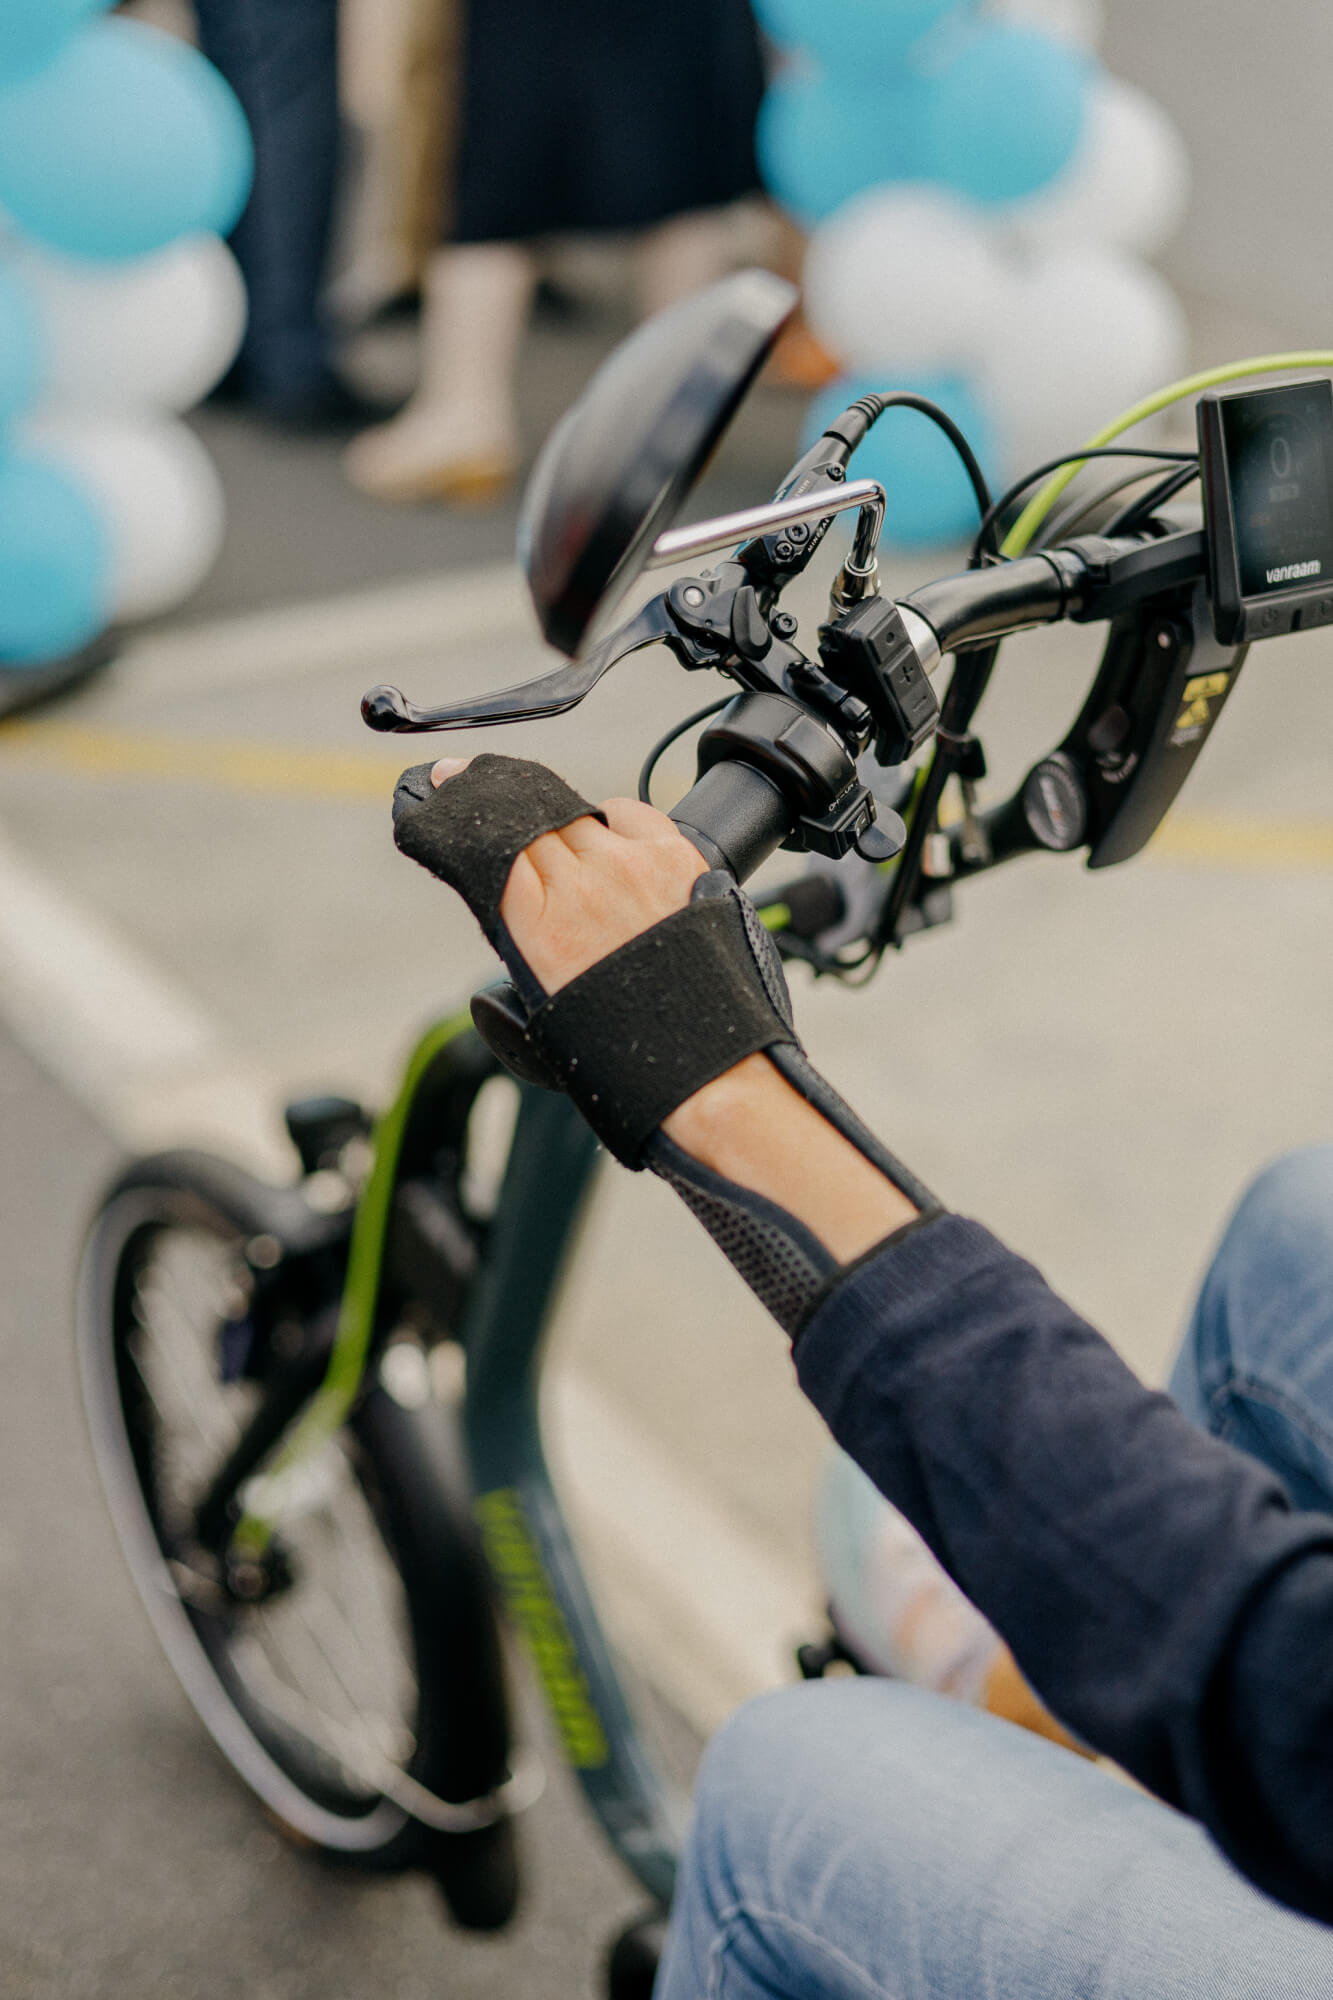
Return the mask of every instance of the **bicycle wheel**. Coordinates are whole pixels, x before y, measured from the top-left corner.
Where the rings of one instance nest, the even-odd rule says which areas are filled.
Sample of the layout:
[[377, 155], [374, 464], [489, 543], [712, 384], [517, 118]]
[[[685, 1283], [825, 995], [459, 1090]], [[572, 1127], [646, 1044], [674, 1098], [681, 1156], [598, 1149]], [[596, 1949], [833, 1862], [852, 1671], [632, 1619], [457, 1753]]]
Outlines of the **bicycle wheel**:
[[336, 1313], [346, 1230], [308, 1210], [298, 1191], [268, 1188], [220, 1160], [176, 1153], [136, 1164], [113, 1186], [90, 1231], [80, 1292], [79, 1341], [85, 1408], [113, 1524], [138, 1589], [177, 1678], [223, 1755], [284, 1827], [327, 1853], [379, 1868], [425, 1867], [438, 1876], [459, 1921], [488, 1929], [506, 1921], [516, 1897], [515, 1855], [507, 1805], [508, 1720], [499, 1640], [444, 1412], [431, 1398], [371, 1387], [348, 1426], [307, 1466], [264, 1563], [229, 1566], [228, 1529], [246, 1475], [320, 1379]]

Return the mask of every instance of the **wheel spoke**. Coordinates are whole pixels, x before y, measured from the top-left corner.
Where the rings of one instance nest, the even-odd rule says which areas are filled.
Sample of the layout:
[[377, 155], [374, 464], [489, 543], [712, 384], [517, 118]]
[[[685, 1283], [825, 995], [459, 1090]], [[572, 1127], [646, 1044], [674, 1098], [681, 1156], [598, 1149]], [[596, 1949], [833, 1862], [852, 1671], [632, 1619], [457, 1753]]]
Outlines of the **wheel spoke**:
[[392, 1794], [392, 1778], [414, 1755], [418, 1689], [402, 1583], [348, 1453], [337, 1441], [312, 1465], [309, 1487], [280, 1527], [276, 1555], [292, 1570], [289, 1582], [278, 1573], [262, 1602], [242, 1606], [190, 1565], [194, 1510], [244, 1433], [263, 1390], [252, 1381], [223, 1382], [218, 1371], [220, 1330], [235, 1307], [234, 1269], [240, 1235], [165, 1222], [152, 1225], [116, 1335], [138, 1385], [138, 1422], [149, 1448], [139, 1471], [152, 1482], [150, 1512], [183, 1602], [235, 1708], [297, 1783], [321, 1801], [330, 1795], [330, 1772], [343, 1772], [347, 1814], [364, 1817], [368, 1800]]

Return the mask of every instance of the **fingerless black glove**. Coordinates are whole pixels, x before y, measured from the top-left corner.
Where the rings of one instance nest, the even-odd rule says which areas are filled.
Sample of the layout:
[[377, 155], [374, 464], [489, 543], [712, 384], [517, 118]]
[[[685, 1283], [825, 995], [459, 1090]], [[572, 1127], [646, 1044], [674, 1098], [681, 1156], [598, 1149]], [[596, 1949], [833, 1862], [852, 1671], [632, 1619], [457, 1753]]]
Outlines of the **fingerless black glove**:
[[727, 873], [713, 870], [697, 879], [690, 903], [602, 959], [553, 995], [546, 994], [503, 923], [499, 906], [513, 861], [532, 841], [585, 815], [606, 818], [546, 767], [531, 761], [484, 754], [434, 790], [427, 763], [403, 773], [394, 797], [394, 835], [400, 849], [461, 893], [504, 962], [527, 1014], [525, 1038], [537, 1070], [569, 1095], [614, 1156], [634, 1170], [647, 1166], [675, 1187], [786, 1331], [795, 1334], [840, 1267], [804, 1224], [772, 1203], [702, 1167], [661, 1133], [661, 1124], [681, 1103], [750, 1054], [762, 1051], [811, 1104], [921, 1209], [934, 1213], [939, 1204], [877, 1141], [809, 1063], [796, 1036], [780, 960], [750, 901]]

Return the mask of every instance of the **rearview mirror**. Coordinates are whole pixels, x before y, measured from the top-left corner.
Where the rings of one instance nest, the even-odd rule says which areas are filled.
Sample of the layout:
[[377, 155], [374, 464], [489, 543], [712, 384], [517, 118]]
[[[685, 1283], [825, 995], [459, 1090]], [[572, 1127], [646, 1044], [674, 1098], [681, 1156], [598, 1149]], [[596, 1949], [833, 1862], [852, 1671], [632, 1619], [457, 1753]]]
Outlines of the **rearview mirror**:
[[652, 317], [612, 353], [548, 439], [529, 478], [520, 514], [518, 548], [542, 631], [549, 643], [568, 655], [576, 654], [595, 618], [623, 595], [637, 576], [658, 533], [672, 521], [757, 375], [797, 300], [795, 287], [772, 274], [758, 269], [739, 272]]

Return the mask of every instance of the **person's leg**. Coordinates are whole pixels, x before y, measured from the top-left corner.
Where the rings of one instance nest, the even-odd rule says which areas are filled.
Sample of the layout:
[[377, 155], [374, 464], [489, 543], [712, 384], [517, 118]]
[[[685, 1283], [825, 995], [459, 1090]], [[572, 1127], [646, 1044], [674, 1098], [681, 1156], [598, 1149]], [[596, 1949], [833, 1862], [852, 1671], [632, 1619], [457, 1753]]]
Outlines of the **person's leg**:
[[736, 238], [736, 213], [733, 205], [677, 215], [641, 234], [635, 244], [634, 267], [636, 302], [640, 317], [645, 318], [723, 277], [733, 261]]
[[978, 2000], [1071, 2000], [1252, 2000], [1333, 1992], [1333, 1932], [1260, 1896], [1217, 1854], [1197, 1825], [1068, 1753], [984, 1714], [890, 1681], [860, 1679], [789, 1689], [751, 1703], [728, 1723], [705, 1754], [656, 2000]]
[[1174, 1398], [1191, 1419], [1267, 1464], [1285, 1481], [1298, 1507], [1333, 1511], [1333, 1146], [1322, 1146], [1284, 1156], [1252, 1182], [1229, 1223], [1207, 1275], [1169, 1385]]
[[343, 467], [354, 484], [374, 497], [392, 501], [431, 499], [478, 500], [493, 496], [511, 483], [518, 461], [515, 385], [517, 357], [535, 282], [535, 261], [527, 246], [516, 243], [457, 243], [434, 254], [423, 286], [420, 380], [412, 399], [392, 422], [364, 432], [350, 444]]
[[250, 200], [231, 238], [249, 293], [249, 321], [235, 369], [245, 395], [279, 413], [297, 412], [326, 393], [330, 377], [328, 336], [319, 311], [336, 173], [339, 124], [337, 89], [337, 0], [195, 0], [202, 49], [235, 90], [251, 128], [256, 157]]

